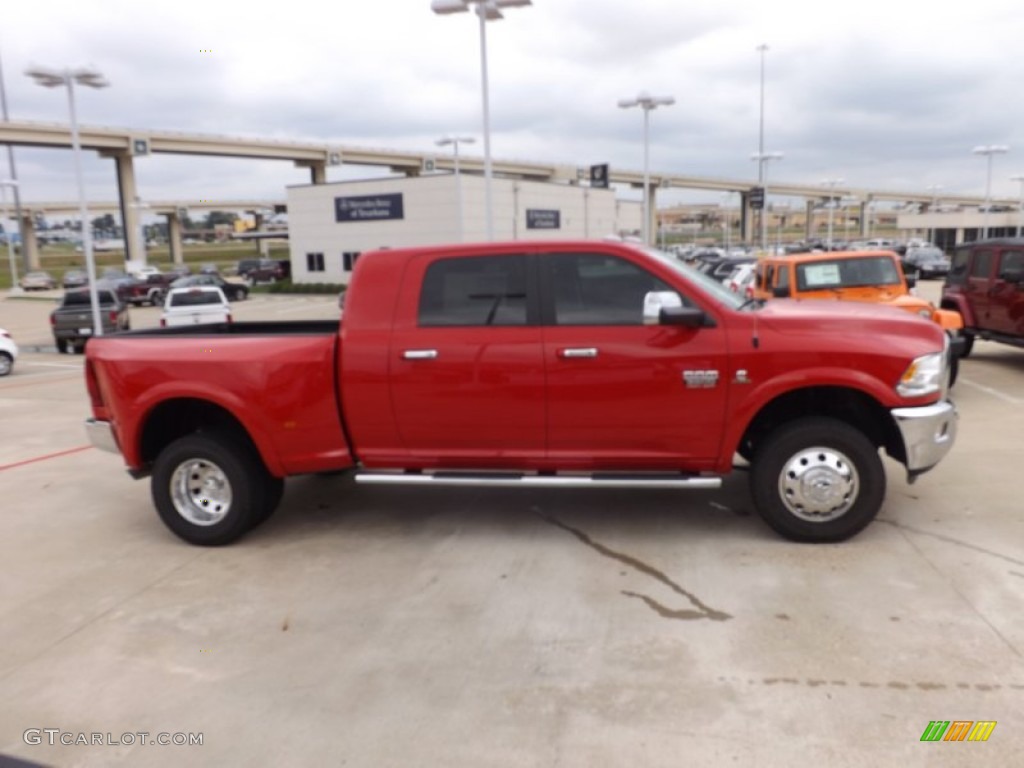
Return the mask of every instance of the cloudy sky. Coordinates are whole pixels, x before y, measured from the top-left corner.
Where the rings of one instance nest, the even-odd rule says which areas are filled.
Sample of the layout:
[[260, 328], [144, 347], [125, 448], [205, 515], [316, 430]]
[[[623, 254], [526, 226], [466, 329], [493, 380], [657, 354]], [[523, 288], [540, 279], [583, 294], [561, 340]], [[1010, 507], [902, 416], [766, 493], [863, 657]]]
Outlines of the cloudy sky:
[[[760, 43], [766, 43], [765, 150], [784, 152], [784, 160], [771, 166], [770, 178], [812, 184], [842, 176], [850, 185], [920, 191], [933, 184], [961, 194], [984, 194], [986, 161], [970, 152], [978, 144], [1007, 144], [1011, 152], [994, 160], [993, 195], [1017, 197], [1021, 186], [1008, 177], [1024, 173], [1024, 55], [1024, 5], [1018, 0], [983, 0], [939, 5], [899, 0], [823, 4], [793, 0], [534, 0], [532, 7], [507, 9], [504, 21], [487, 25], [494, 157], [642, 169], [642, 113], [616, 108], [617, 100], [643, 92], [675, 96], [676, 104], [651, 115], [651, 168], [656, 171], [756, 180], [759, 102]], [[107, 75], [111, 88], [79, 91], [80, 123], [225, 134], [426, 151], [447, 132], [481, 137], [479, 45], [475, 15], [433, 15], [429, 0], [365, 0], [254, 2], [177, 0], [166, 3], [37, 0], [9, 5], [0, 36], [10, 118], [66, 123], [67, 101], [59, 91], [40, 88], [22, 74], [29, 65], [93, 65]], [[284, 197], [284, 186], [308, 182], [308, 172], [283, 163], [164, 156], [145, 158], [136, 164], [142, 199]], [[25, 200], [74, 198], [70, 152], [17, 149], [18, 171]], [[112, 162], [87, 153], [89, 198], [109, 200], [117, 196]], [[373, 170], [329, 170], [329, 179], [368, 176]], [[700, 192], [678, 198], [718, 202], [716, 193]], [[479, 155], [481, 143], [463, 150]]]

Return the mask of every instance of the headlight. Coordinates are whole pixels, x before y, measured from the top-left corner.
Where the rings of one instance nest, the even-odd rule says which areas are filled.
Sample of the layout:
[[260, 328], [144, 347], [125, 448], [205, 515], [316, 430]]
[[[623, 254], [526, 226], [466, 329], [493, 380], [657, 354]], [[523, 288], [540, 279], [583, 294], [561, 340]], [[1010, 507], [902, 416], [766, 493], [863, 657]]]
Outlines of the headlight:
[[904, 372], [895, 390], [903, 397], [918, 397], [942, 391], [944, 370], [943, 371], [944, 352], [938, 352], [916, 358]]

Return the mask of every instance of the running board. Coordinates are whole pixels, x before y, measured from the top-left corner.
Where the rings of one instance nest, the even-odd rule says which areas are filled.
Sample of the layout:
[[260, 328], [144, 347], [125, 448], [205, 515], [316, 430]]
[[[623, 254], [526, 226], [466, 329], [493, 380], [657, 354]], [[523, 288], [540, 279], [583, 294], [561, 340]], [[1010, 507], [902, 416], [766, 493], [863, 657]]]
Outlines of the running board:
[[676, 473], [599, 473], [587, 475], [546, 475], [493, 472], [412, 472], [365, 471], [355, 474], [355, 482], [363, 484], [432, 486], [463, 486], [512, 488], [521, 487], [575, 488], [717, 489], [721, 487], [722, 477], [683, 475]]

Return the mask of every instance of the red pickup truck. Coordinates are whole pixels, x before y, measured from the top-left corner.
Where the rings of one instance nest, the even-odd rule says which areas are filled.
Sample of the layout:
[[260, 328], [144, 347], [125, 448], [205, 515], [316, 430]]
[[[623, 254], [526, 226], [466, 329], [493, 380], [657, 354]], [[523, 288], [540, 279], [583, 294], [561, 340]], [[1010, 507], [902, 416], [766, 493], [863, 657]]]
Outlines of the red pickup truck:
[[954, 443], [958, 416], [947, 395], [950, 358], [947, 337], [937, 324], [903, 311], [855, 303], [743, 299], [664, 253], [623, 243], [558, 241], [380, 250], [360, 257], [352, 278], [342, 322], [243, 323], [138, 331], [93, 339], [87, 348], [86, 379], [93, 415], [86, 427], [95, 445], [121, 453], [132, 476], [151, 476], [152, 500], [166, 525], [191, 544], [216, 545], [233, 541], [274, 512], [287, 475], [353, 469], [357, 482], [520, 487], [713, 488], [737, 465], [749, 468], [753, 501], [763, 518], [782, 535], [799, 541], [839, 541], [854, 535], [874, 518], [883, 503], [886, 481], [879, 449], [906, 466], [909, 481], [938, 463]]

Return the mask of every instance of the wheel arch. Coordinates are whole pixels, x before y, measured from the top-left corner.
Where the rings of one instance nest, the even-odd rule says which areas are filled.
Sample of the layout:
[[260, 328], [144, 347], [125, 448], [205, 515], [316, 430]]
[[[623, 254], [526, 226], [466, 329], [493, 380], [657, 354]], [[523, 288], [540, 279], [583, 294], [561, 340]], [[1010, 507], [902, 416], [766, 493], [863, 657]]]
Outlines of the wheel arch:
[[887, 408], [870, 395], [854, 388], [838, 386], [816, 386], [782, 393], [762, 406], [748, 424], [741, 437], [737, 449], [745, 458], [749, 458], [762, 440], [780, 426], [802, 418], [816, 416], [832, 418], [842, 421], [859, 430], [877, 447], [884, 447], [889, 455], [897, 461], [906, 462], [905, 446], [898, 429]]
[[226, 434], [252, 447], [269, 471], [278, 475], [282, 471], [260, 446], [242, 421], [225, 406], [199, 398], [184, 397], [165, 400], [154, 406], [147, 415], [139, 434], [139, 456], [144, 465], [151, 466], [161, 450], [174, 441], [189, 434], [218, 432]]

